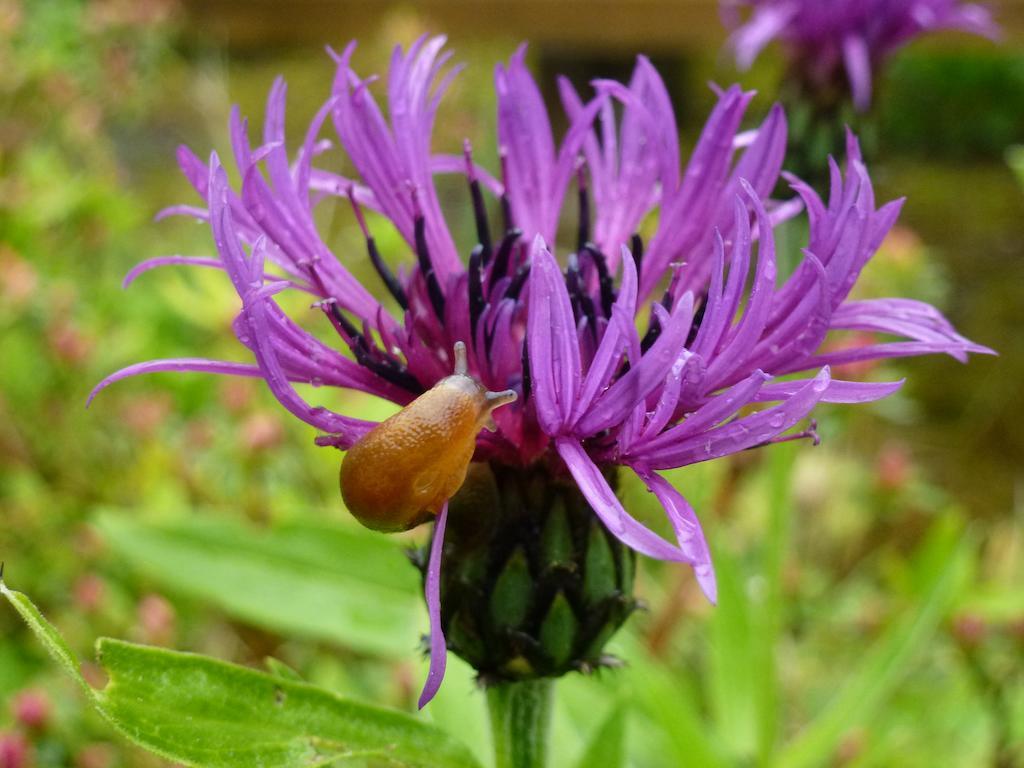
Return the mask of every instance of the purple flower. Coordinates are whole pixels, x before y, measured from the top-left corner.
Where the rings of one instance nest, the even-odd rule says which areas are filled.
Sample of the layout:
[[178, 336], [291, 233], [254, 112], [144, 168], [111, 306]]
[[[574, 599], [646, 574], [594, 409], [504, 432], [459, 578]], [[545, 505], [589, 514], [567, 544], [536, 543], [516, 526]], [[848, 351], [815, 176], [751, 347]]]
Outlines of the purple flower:
[[[375, 424], [309, 403], [299, 383], [366, 391], [404, 406], [451, 372], [453, 344], [466, 342], [470, 371], [492, 390], [514, 389], [519, 399], [493, 413], [497, 428], [477, 439], [475, 459], [522, 467], [545, 459], [572, 477], [608, 530], [634, 550], [652, 557], [691, 564], [708, 599], [716, 600], [714, 572], [699, 521], [687, 501], [659, 472], [811, 433], [791, 432], [819, 402], [862, 403], [889, 395], [903, 382], [865, 383], [834, 380], [828, 366], [862, 360], [942, 352], [963, 361], [969, 352], [990, 352], [964, 338], [931, 306], [907, 299], [846, 300], [857, 277], [898, 217], [901, 201], [878, 207], [854, 137], [850, 136], [845, 174], [834, 162], [828, 203], [802, 182], [791, 179], [797, 203], [770, 201], [785, 156], [786, 117], [776, 105], [753, 134], [738, 132], [752, 95], [735, 86], [722, 91], [687, 165], [681, 169], [675, 119], [665, 86], [649, 62], [641, 56], [628, 85], [598, 80], [588, 101], [560, 82], [569, 128], [560, 142], [555, 139], [539, 90], [524, 63], [525, 48], [496, 70], [501, 170], [497, 177], [477, 165], [467, 143], [461, 155], [434, 154], [430, 140], [440, 98], [456, 70], [447, 69], [442, 37], [395, 50], [386, 84], [388, 118], [350, 64], [354, 45], [337, 56], [333, 91], [291, 156], [284, 137], [285, 84], [278, 80], [270, 91], [262, 140], [254, 144], [236, 110], [229, 127], [241, 189], [235, 190], [215, 153], [207, 164], [182, 147], [178, 161], [204, 203], [169, 211], [209, 221], [217, 256], [203, 259], [156, 258], [132, 270], [126, 282], [154, 266], [187, 263], [224, 270], [242, 301], [234, 332], [255, 358], [252, 364], [189, 358], [136, 364], [106, 378], [96, 389], [135, 374], [160, 371], [201, 371], [263, 378], [282, 406], [323, 433], [316, 442], [347, 449]], [[320, 237], [313, 219], [316, 208], [335, 203], [351, 207], [392, 306], [360, 284]], [[617, 466], [630, 467], [662, 504], [676, 534], [671, 543], [645, 527], [620, 504], [602, 471]], [[467, 178], [476, 226], [473, 249], [460, 249], [442, 211], [434, 177], [454, 173]], [[431, 621], [432, 667], [421, 705], [438, 689], [446, 655], [437, 596], [446, 506], [438, 519], [425, 585]], [[784, 281], [777, 274], [772, 226], [804, 207], [811, 230], [803, 261]], [[405, 239], [412, 266], [393, 275], [379, 255], [371, 230], [387, 220]], [[314, 159], [335, 147], [321, 136], [329, 119], [358, 180], [319, 169]], [[847, 349], [821, 346], [831, 330], [875, 332], [904, 339]], [[298, 319], [285, 313], [274, 298], [286, 291], [309, 293], [316, 311]], [[342, 343], [329, 346], [299, 325], [330, 322]], [[504, 234], [492, 240], [487, 197], [503, 210]], [[576, 216], [566, 244], [563, 220]], [[637, 232], [650, 229], [648, 248]]]
[[[764, 47], [774, 39], [781, 41], [789, 56], [806, 80], [821, 87], [836, 83], [844, 70], [856, 109], [866, 110], [870, 103], [873, 74], [885, 57], [918, 35], [941, 29], [957, 29], [995, 39], [1000, 35], [988, 9], [981, 5], [950, 0], [721, 0], [724, 21], [734, 30], [730, 41], [739, 68], [748, 69]], [[751, 10], [745, 20], [741, 9]]]

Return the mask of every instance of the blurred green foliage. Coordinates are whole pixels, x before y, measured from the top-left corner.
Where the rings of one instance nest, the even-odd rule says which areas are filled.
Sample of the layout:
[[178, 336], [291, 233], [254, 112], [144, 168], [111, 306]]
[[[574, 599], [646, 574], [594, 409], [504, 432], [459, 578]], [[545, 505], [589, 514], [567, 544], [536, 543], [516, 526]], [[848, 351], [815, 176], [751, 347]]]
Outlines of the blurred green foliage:
[[[208, 254], [206, 228], [187, 221], [149, 222], [160, 206], [192, 198], [173, 167], [173, 146], [187, 141], [200, 153], [226, 146], [226, 115], [232, 99], [258, 124], [263, 96], [279, 69], [290, 81], [289, 126], [297, 131], [326, 91], [327, 62], [318, 52], [233, 58], [215, 45], [181, 43], [182, 11], [164, 1], [0, 0], [0, 80], [0, 532], [0, 551], [11, 587], [30, 593], [83, 659], [99, 635], [194, 651], [261, 668], [269, 655], [310, 681], [351, 697], [411, 710], [425, 668], [416, 643], [427, 624], [401, 546], [423, 537], [371, 537], [346, 518], [336, 492], [337, 453], [312, 447], [310, 431], [285, 416], [256, 382], [168, 375], [119, 384], [85, 410], [87, 392], [107, 373], [132, 361], [187, 354], [245, 359], [229, 329], [238, 301], [217, 272], [163, 270], [122, 292], [119, 280], [134, 262], [160, 253]], [[555, 765], [664, 766], [1008, 766], [1024, 761], [1024, 546], [1020, 502], [1006, 503], [1005, 479], [1020, 460], [1012, 418], [1014, 378], [939, 360], [847, 372], [859, 376], [912, 376], [906, 391], [875, 407], [820, 409], [824, 446], [791, 445], [672, 473], [705, 520], [722, 583], [719, 608], [705, 606], [687, 570], [644, 562], [637, 587], [650, 606], [615, 642], [626, 669], [563, 681], [556, 701]], [[906, 218], [928, 232], [956, 217], [959, 232], [927, 244], [903, 228], [865, 275], [864, 295], [910, 295], [956, 309], [959, 319], [991, 318], [995, 334], [1019, 302], [1019, 285], [1006, 277], [1014, 251], [986, 247], [1020, 234], [1006, 225], [1021, 207], [1001, 193], [996, 214], [984, 195], [972, 195], [968, 217], [942, 208], [934, 179], [949, 187], [964, 173], [902, 160], [883, 163], [880, 183], [898, 195], [908, 179], [913, 193]], [[902, 58], [889, 81], [883, 147], [961, 157], [998, 153], [1020, 128], [1021, 79], [1014, 56], [922, 54]], [[27, 733], [38, 767], [106, 768], [163, 764], [119, 742], [10, 609], [0, 611], [0, 735]], [[445, 105], [439, 145], [491, 135], [490, 65], [512, 47], [482, 41], [457, 53], [471, 62]], [[483, 699], [466, 667], [453, 658], [442, 693], [423, 715], [465, 743], [485, 766], [490, 760]], [[380, 72], [392, 40], [407, 41], [419, 31], [414, 17], [381, 18], [380, 39], [364, 41], [363, 60]], [[19, 692], [42, 689], [52, 708], [45, 725], [30, 728], [20, 719]], [[349, 218], [321, 221], [341, 254], [362, 253]], [[654, 526], [662, 522], [643, 488], [626, 485], [626, 503]], [[962, 475], [983, 477], [970, 507], [949, 491]], [[1004, 351], [1002, 365], [1021, 366], [1012, 337], [980, 338]], [[1000, 449], [995, 459], [966, 434], [975, 426]], [[937, 266], [952, 241], [964, 245], [963, 261]], [[351, 398], [344, 408], [384, 415], [387, 407]], [[978, 264], [987, 265], [984, 291], [966, 283]], [[464, 211], [453, 218], [454, 230], [470, 231]], [[968, 186], [978, 190], [989, 170], [980, 168]], [[687, 113], [687, 136], [699, 128], [698, 116]], [[352, 269], [373, 281], [361, 255]], [[84, 673], [94, 683], [102, 671], [87, 663]], [[495, 154], [483, 138], [476, 149], [485, 158]]]
[[879, 135], [886, 150], [916, 156], [961, 161], [979, 157], [1000, 158], [1009, 144], [1024, 141], [1024, 54], [1019, 49], [978, 44], [967, 50], [941, 51], [915, 47], [897, 56], [885, 77]]

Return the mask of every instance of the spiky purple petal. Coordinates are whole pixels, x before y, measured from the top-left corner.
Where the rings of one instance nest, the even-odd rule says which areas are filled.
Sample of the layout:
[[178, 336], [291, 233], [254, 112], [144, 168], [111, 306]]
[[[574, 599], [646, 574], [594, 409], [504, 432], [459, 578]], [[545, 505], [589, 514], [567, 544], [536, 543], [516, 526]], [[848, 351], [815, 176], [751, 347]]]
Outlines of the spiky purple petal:
[[446, 642], [441, 623], [440, 586], [440, 575], [445, 532], [448, 513], [448, 502], [446, 501], [436, 518], [425, 583], [425, 601], [428, 609], [430, 641], [430, 664], [427, 677], [418, 702], [418, 708], [421, 709], [433, 699], [440, 687], [446, 670], [447, 654]]
[[[839, 71], [846, 75], [854, 105], [862, 111], [870, 106], [873, 73], [883, 59], [914, 38], [933, 31], [955, 29], [997, 40], [1001, 31], [984, 5], [956, 0], [753, 0], [721, 0], [724, 22], [733, 30], [729, 43], [740, 69], [748, 69], [763, 49], [775, 39], [781, 42], [792, 62], [806, 81], [827, 86], [833, 84]], [[745, 20], [741, 10], [748, 11]]]

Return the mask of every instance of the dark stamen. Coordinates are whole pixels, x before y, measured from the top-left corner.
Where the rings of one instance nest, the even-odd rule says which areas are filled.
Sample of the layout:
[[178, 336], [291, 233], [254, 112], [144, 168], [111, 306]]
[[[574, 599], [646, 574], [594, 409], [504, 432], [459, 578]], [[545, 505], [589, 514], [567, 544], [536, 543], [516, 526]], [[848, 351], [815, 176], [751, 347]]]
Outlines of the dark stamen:
[[810, 439], [813, 446], [817, 447], [821, 442], [821, 438], [817, 430], [818, 424], [816, 419], [810, 419], [807, 429], [800, 432], [776, 437], [769, 440], [750, 447], [746, 450], [752, 450], [770, 445], [794, 441], [804, 439]]
[[577, 320], [582, 316], [586, 318], [595, 342], [597, 341], [597, 319], [594, 302], [584, 289], [579, 267], [579, 262], [576, 254], [569, 254], [566, 275], [566, 284], [573, 310], [574, 316]]
[[408, 309], [408, 299], [403, 288], [397, 279], [384, 262], [365, 221], [361, 208], [355, 199], [354, 186], [349, 186], [348, 195], [358, 223], [364, 237], [369, 257], [376, 270], [386, 287], [403, 311]]
[[421, 214], [414, 219], [414, 230], [416, 249], [420, 269], [426, 283], [429, 297], [436, 316], [442, 323], [444, 319], [445, 298], [433, 269], [426, 238], [425, 227], [425, 217]]
[[380, 360], [373, 358], [364, 341], [362, 345], [358, 345], [352, 350], [357, 362], [370, 370], [383, 379], [399, 387], [407, 390], [415, 394], [420, 394], [424, 391], [418, 380], [409, 372], [405, 366], [390, 358], [385, 358]]
[[641, 352], [645, 354], [660, 336], [662, 329], [659, 320], [652, 310], [648, 329], [645, 335], [641, 341]]
[[686, 347], [690, 348], [696, 338], [701, 326], [707, 306], [707, 296], [702, 296], [695, 312], [691, 327], [686, 343]]
[[503, 218], [505, 232], [511, 231], [515, 227], [508, 192], [509, 182], [508, 163], [507, 152], [503, 146], [499, 151], [502, 177], [503, 191], [500, 200]]
[[583, 252], [588, 253], [598, 272], [602, 310], [605, 317], [610, 318], [613, 304], [616, 298], [611, 276], [608, 269], [606, 256], [592, 243], [587, 243], [583, 248]]
[[507, 274], [512, 249], [522, 234], [521, 230], [513, 228], [508, 231], [503, 238], [500, 244], [494, 261], [489, 274], [489, 284], [492, 285]]
[[[641, 350], [645, 354], [658, 338], [662, 331], [662, 327], [657, 315], [654, 311], [652, 306], [650, 321], [648, 330], [641, 342]], [[674, 301], [670, 287], [664, 295], [660, 303], [667, 310], [671, 312]]]
[[643, 241], [639, 233], [634, 233], [631, 237], [631, 251], [636, 266], [638, 281], [641, 276], [641, 268], [644, 251], [644, 246]]
[[520, 294], [529, 276], [531, 266], [528, 262], [518, 268], [510, 283], [506, 292], [507, 297], [514, 300], [518, 300]]
[[532, 389], [532, 383], [527, 342], [524, 337], [522, 349], [522, 362], [521, 366], [522, 372], [522, 378], [521, 383], [523, 402], [529, 399]]
[[470, 320], [470, 327], [475, 340], [477, 325], [486, 305], [481, 277], [481, 268], [485, 247], [481, 244], [474, 247], [469, 257], [468, 272], [468, 293]]
[[588, 191], [586, 185], [586, 176], [583, 162], [581, 161], [577, 168], [577, 175], [579, 210], [577, 241], [577, 251], [581, 252], [590, 238], [590, 209]]
[[580, 302], [580, 306], [583, 316], [587, 318], [588, 325], [594, 341], [596, 345], [598, 339], [597, 316], [593, 300], [588, 295], [582, 295]]
[[404, 289], [398, 280], [383, 261], [373, 237], [366, 238], [366, 245], [369, 257], [380, 277], [388, 290], [403, 310], [408, 310], [408, 299]]
[[467, 167], [467, 177], [469, 181], [478, 240], [479, 244], [483, 247], [482, 254], [482, 263], [486, 266], [492, 254], [492, 244], [486, 208], [480, 183], [476, 175], [471, 153], [472, 151], [470, 143], [467, 138], [464, 143], [464, 151]]
[[423, 389], [419, 382], [411, 375], [404, 364], [370, 345], [365, 335], [356, 329], [355, 325], [343, 314], [334, 300], [327, 300], [320, 303], [320, 307], [324, 310], [345, 339], [357, 362], [383, 379], [415, 394], [421, 394]]
[[500, 201], [504, 226], [506, 231], [514, 229], [514, 221], [512, 215], [510, 202], [507, 193], [506, 193], [501, 196]]
[[567, 289], [571, 303], [574, 317], [578, 320], [581, 313], [581, 299], [584, 295], [581, 283], [578, 258], [575, 254], [569, 254], [565, 276], [565, 280]]

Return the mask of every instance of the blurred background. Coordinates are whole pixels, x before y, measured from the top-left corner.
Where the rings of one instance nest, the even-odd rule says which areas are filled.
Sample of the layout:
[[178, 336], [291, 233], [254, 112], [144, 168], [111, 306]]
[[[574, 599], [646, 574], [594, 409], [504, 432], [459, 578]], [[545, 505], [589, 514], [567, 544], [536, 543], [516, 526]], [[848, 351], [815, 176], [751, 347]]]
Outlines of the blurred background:
[[[708, 82], [757, 88], [750, 125], [771, 106], [783, 70], [770, 55], [741, 76], [722, 52], [725, 35], [711, 0], [432, 0], [413, 4], [373, 0], [0, 0], [0, 551], [9, 585], [31, 595], [84, 660], [101, 634], [207, 653], [253, 666], [276, 656], [310, 679], [347, 695], [410, 709], [422, 674], [415, 638], [425, 626], [415, 572], [403, 560], [400, 540], [365, 534], [346, 517], [337, 490], [338, 454], [313, 447], [311, 431], [288, 417], [257, 381], [163, 374], [120, 383], [84, 409], [91, 386], [116, 368], [153, 357], [194, 356], [245, 359], [229, 328], [238, 300], [218, 271], [169, 269], [144, 275], [126, 291], [120, 283], [130, 266], [151, 255], [211, 253], [209, 231], [187, 219], [152, 220], [166, 204], [196, 202], [173, 159], [177, 145], [228, 153], [227, 120], [234, 103], [259, 131], [265, 95], [278, 73], [289, 83], [288, 132], [296, 138], [327, 96], [333, 69], [324, 49], [358, 37], [360, 72], [383, 72], [392, 46], [429, 31], [448, 33], [457, 59], [467, 63], [442, 107], [434, 146], [450, 152], [469, 136], [492, 168], [494, 120], [492, 67], [527, 39], [534, 72], [557, 110], [553, 78], [627, 77], [637, 52], [651, 55], [673, 95], [685, 146], [691, 145], [714, 101]], [[908, 377], [900, 394], [871, 406], [819, 408], [822, 446], [787, 445], [673, 473], [711, 536], [723, 592], [719, 608], [705, 607], [688, 571], [644, 562], [638, 590], [649, 606], [616, 641], [626, 669], [560, 685], [553, 765], [598, 765], [621, 750], [631, 766], [1024, 766], [1024, 419], [1019, 408], [1024, 370], [1024, 148], [1024, 56], [1024, 4], [1007, 0], [995, 8], [1007, 35], [1001, 46], [951, 33], [916, 42], [895, 57], [881, 81], [871, 127], [879, 138], [871, 173], [881, 198], [909, 197], [900, 223], [858, 288], [870, 296], [902, 295], [933, 302], [969, 337], [1000, 352], [963, 365], [937, 356], [844, 372], [857, 377]], [[164, 764], [124, 744], [88, 707], [9, 610], [0, 609], [0, 768], [26, 765], [107, 768]], [[454, 661], [442, 694], [426, 712], [489, 759], [482, 700], [466, 668]], [[361, 274], [370, 274], [351, 215], [343, 210], [323, 221], [329, 242]], [[319, 399], [351, 412], [388, 412], [378, 404], [317, 392]], [[464, 201], [453, 195], [452, 230], [472, 236]], [[644, 516], [648, 494], [627, 486], [627, 501]], [[20, 748], [32, 762], [4, 762]], [[402, 259], [397, 241], [381, 243]]]

